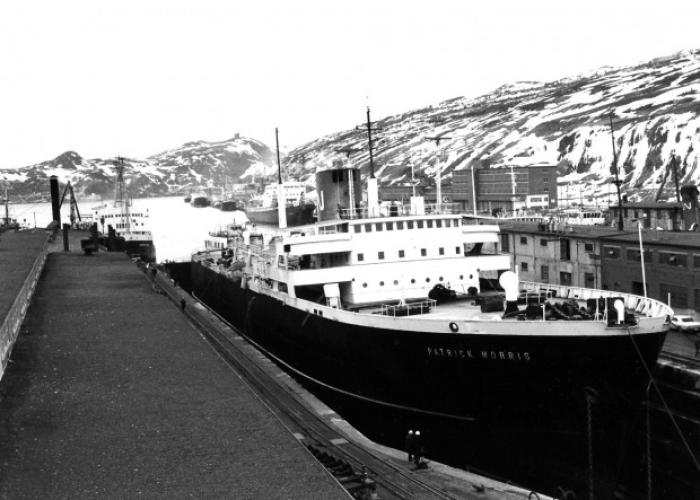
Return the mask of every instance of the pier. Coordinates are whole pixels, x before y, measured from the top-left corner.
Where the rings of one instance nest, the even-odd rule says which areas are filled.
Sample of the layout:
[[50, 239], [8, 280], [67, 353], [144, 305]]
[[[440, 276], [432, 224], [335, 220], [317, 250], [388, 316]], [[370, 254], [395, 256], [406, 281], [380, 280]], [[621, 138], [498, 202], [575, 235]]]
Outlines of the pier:
[[70, 233], [70, 251], [63, 251], [61, 239], [52, 242], [44, 231], [0, 234], [0, 270], [3, 282], [0, 304], [4, 328], [17, 330], [0, 386], [0, 498], [153, 497], [272, 498], [410, 498], [529, 498], [527, 490], [431, 462], [428, 468], [419, 471], [407, 463], [405, 452], [380, 446], [363, 437], [338, 415], [307, 393], [280, 369], [159, 272], [147, 272], [122, 253], [98, 252], [87, 257], [80, 249], [81, 232]]

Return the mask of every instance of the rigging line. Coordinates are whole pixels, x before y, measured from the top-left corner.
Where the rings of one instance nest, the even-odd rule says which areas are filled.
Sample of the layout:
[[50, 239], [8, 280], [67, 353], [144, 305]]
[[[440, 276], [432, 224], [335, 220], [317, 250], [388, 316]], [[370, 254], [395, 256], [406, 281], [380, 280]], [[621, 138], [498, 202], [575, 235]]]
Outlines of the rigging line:
[[643, 366], [649, 377], [650, 381], [663, 404], [663, 405], [673, 424], [683, 444], [691, 458], [697, 470], [700, 471], [700, 464], [694, 454], [687, 441], [674, 416], [660, 390], [636, 342], [633, 337], [632, 333], [628, 326], [627, 330], [631, 341], [641, 361]]

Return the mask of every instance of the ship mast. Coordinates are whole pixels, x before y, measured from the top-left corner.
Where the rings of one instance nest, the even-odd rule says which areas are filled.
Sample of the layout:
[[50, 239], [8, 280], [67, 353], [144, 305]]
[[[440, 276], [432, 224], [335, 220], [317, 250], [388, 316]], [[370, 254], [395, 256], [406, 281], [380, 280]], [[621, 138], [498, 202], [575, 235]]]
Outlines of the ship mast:
[[9, 213], [9, 200], [8, 189], [8, 185], [6, 182], [5, 187], [5, 218], [4, 218], [6, 227], [9, 227], [10, 222]]
[[277, 194], [278, 208], [278, 225], [281, 230], [287, 227], [286, 201], [285, 197], [284, 188], [282, 183], [281, 170], [281, 165], [279, 147], [278, 128], [275, 128], [276, 152], [278, 168], [278, 190]]
[[124, 228], [128, 231], [130, 227], [129, 202], [126, 196], [125, 184], [123, 175], [124, 171], [124, 158], [120, 156], [117, 156], [113, 163], [115, 167], [117, 176], [115, 187], [115, 194], [114, 207], [121, 207], [120, 217], [124, 218]]
[[618, 204], [618, 220], [617, 227], [621, 232], [624, 228], [622, 208], [621, 186], [622, 182], [619, 178], [617, 163], [618, 163], [618, 159], [615, 144], [613, 122], [613, 113], [611, 110], [609, 117], [610, 128], [613, 157], [611, 168], [615, 176], [615, 180], [613, 182], [615, 185], [617, 190]]
[[374, 166], [373, 145], [372, 132], [382, 130], [377, 128], [373, 128], [370, 116], [370, 109], [368, 105], [366, 112], [366, 128], [368, 140], [369, 154], [369, 160], [370, 174], [367, 181], [367, 191], [368, 213], [368, 217], [379, 217], [378, 183], [375, 175]]

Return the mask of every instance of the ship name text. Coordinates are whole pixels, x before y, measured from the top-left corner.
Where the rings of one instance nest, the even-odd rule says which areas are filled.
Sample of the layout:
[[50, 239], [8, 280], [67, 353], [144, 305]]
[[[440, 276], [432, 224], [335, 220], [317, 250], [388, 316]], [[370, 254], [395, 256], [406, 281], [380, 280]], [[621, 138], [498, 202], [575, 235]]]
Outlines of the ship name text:
[[523, 361], [527, 362], [531, 361], [530, 353], [525, 351], [484, 350], [478, 350], [454, 348], [431, 347], [427, 347], [427, 354], [431, 357], [437, 357], [459, 359], [475, 359], [505, 361]]

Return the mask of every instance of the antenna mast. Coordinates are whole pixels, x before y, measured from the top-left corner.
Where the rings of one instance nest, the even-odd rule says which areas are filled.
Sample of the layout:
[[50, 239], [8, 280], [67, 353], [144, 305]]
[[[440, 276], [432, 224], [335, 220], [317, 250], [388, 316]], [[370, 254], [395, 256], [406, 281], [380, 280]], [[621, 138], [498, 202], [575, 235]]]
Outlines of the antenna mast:
[[278, 166], [278, 183], [282, 185], [281, 169], [281, 165], [279, 148], [278, 129], [279, 128], [275, 128], [276, 149], [276, 153]]
[[617, 163], [618, 163], [618, 159], [616, 149], [614, 136], [613, 119], [613, 111], [611, 111], [609, 115], [610, 130], [613, 155], [613, 161], [611, 167], [616, 179], [613, 182], [617, 188], [618, 206], [618, 220], [617, 227], [621, 232], [624, 228], [622, 208], [621, 186], [622, 182], [619, 178]]

